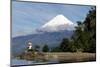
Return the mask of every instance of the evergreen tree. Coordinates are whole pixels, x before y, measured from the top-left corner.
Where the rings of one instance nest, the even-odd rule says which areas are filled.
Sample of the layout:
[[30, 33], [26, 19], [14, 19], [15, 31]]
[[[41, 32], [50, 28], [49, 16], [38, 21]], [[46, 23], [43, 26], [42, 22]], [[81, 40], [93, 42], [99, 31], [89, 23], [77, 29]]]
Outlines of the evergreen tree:
[[44, 52], [48, 52], [49, 50], [49, 49], [48, 45], [45, 44], [42, 50]]
[[35, 51], [39, 51], [40, 47], [39, 45], [35, 45], [34, 47]]
[[61, 48], [59, 49], [63, 52], [67, 52], [70, 51], [71, 47], [70, 49], [69, 39], [65, 38], [64, 38], [61, 43], [59, 48]]
[[85, 52], [96, 52], [96, 10], [94, 6], [89, 12], [86, 17], [86, 18], [84, 22], [78, 22], [78, 26], [76, 28], [75, 32], [73, 36], [73, 39], [75, 43], [75, 47], [76, 45], [77, 49], [81, 49]]

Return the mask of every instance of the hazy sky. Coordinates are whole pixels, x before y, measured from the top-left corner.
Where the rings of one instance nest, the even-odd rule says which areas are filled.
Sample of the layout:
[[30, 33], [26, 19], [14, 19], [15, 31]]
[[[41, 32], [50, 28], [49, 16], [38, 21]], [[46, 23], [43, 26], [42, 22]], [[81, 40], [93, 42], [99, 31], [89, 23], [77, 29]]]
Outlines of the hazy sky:
[[77, 22], [75, 21], [83, 21], [86, 16], [86, 15], [88, 12], [91, 6], [87, 6], [73, 5], [58, 4], [54, 4], [48, 3], [50, 4], [46, 3], [42, 3], [26, 2], [19, 2], [13, 1], [12, 4], [12, 37], [24, 35], [37, 33], [36, 32], [36, 29], [40, 28], [40, 27], [49, 21], [57, 15], [61, 14], [63, 15], [71, 21], [75, 23]]

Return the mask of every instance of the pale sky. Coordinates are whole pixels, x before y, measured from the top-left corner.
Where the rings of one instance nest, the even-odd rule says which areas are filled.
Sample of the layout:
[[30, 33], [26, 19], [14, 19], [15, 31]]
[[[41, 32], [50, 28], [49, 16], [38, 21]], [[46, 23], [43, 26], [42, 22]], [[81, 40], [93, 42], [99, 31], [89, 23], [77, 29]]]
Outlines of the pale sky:
[[84, 21], [84, 20], [86, 16], [86, 15], [90, 9], [92, 7], [90, 6], [75, 5], [61, 4], [48, 3], [44, 3], [28, 2], [23, 2], [13, 1], [12, 4], [12, 37], [20, 36], [25, 35], [37, 33], [36, 29], [40, 28], [40, 27], [49, 21], [57, 15], [61, 14], [63, 15], [71, 21], [75, 23], [78, 21]]

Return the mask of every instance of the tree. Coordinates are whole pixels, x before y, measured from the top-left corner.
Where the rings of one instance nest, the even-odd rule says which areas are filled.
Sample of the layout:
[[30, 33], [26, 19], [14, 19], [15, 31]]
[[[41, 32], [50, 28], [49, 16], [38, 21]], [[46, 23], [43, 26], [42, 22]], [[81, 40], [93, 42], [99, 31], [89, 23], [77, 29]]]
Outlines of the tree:
[[35, 45], [34, 47], [35, 51], [39, 51], [40, 46], [39, 45]]
[[82, 49], [82, 51], [87, 52], [96, 52], [96, 10], [94, 6], [89, 12], [86, 17], [84, 21], [82, 22], [78, 21], [78, 26], [77, 26], [75, 31], [73, 37], [74, 42], [77, 49]]
[[48, 44], [47, 46], [46, 43], [43, 47], [42, 51], [44, 52], [48, 52], [49, 50]]
[[75, 45], [75, 41], [74, 40], [70, 40], [70, 45], [69, 43], [70, 47], [70, 52], [76, 52], [77, 51], [77, 47]]
[[61, 51], [59, 47], [60, 46], [56, 47], [53, 47], [51, 50], [51, 52], [60, 52]]
[[89, 32], [87, 33], [88, 35], [87, 39], [88, 41], [88, 47], [86, 48], [89, 48], [84, 50], [84, 51], [91, 52], [96, 52], [96, 8], [94, 7], [92, 7], [88, 14], [87, 15], [87, 16], [84, 22], [85, 28], [85, 32]]
[[59, 49], [60, 47], [60, 51], [63, 52], [71, 51], [69, 40], [70, 39], [64, 38], [61, 43]]

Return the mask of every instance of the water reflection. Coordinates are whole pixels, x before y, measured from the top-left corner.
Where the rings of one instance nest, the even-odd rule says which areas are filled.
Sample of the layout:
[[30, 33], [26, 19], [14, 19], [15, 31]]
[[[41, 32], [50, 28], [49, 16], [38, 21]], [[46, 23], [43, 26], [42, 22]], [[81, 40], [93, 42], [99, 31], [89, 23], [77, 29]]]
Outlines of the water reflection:
[[[16, 58], [12, 59], [12, 63], [11, 64], [12, 66], [17, 65], [28, 65], [41, 64], [48, 64], [61, 63], [66, 63], [79, 62], [83, 62], [92, 61], [96, 61], [96, 57], [95, 56], [93, 57], [89, 57], [91, 56], [87, 57], [87, 56], [82, 58], [83, 57], [73, 57], [75, 58], [70, 57], [66, 56], [68, 57], [58, 57], [57, 55], [53, 55], [51, 56], [45, 55], [45, 58], [43, 59], [37, 59], [29, 61], [28, 60], [24, 60]], [[44, 61], [44, 59], [45, 59], [45, 60]]]

